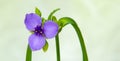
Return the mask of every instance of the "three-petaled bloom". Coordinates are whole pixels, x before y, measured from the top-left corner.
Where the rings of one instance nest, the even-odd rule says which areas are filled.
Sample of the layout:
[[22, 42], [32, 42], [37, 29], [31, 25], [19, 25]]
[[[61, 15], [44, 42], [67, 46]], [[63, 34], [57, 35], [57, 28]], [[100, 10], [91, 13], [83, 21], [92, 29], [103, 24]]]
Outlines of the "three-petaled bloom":
[[29, 36], [28, 43], [32, 51], [40, 50], [45, 44], [46, 42], [46, 40], [44, 39], [49, 38], [47, 39], [55, 37], [58, 32], [58, 25], [54, 22], [51, 20], [47, 20], [42, 26], [42, 21], [41, 17], [34, 13], [28, 13], [30, 14], [26, 14], [25, 20], [24, 24], [25, 23], [27, 29], [30, 31], [35, 32], [33, 34]]

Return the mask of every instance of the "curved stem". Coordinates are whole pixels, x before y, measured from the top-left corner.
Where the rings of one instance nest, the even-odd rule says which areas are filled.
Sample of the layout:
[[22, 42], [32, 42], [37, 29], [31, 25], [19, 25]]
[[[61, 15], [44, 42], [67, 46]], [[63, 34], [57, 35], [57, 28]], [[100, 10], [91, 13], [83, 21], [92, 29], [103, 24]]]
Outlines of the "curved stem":
[[62, 17], [64, 18], [59, 19], [58, 23], [60, 27], [61, 25], [63, 27], [67, 25], [67, 24], [71, 24], [74, 28], [78, 36], [79, 40], [79, 42], [81, 46], [83, 57], [83, 61], [88, 61], [88, 58], [86, 49], [83, 37], [81, 32], [76, 22], [71, 18], [67, 17]]
[[60, 51], [59, 40], [59, 35], [57, 34], [55, 38], [56, 40], [56, 49], [57, 57], [57, 61], [60, 61]]
[[28, 44], [26, 55], [26, 61], [32, 61], [32, 52]]
[[76, 24], [75, 22], [73, 25], [72, 23], [72, 25], [77, 33], [79, 39], [79, 43], [80, 42], [83, 54], [83, 61], [88, 61], [88, 59], [86, 49], [85, 44], [83, 38], [83, 37], [79, 28]]

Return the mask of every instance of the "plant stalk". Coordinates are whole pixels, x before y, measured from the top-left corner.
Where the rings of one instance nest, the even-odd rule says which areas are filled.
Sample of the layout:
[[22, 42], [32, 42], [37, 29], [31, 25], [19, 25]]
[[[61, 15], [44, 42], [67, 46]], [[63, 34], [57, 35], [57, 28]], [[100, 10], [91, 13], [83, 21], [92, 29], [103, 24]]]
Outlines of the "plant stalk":
[[26, 55], [26, 61], [32, 61], [32, 52], [28, 44]]
[[75, 30], [78, 36], [79, 40], [80, 46], [82, 50], [83, 57], [83, 61], [88, 61], [88, 58], [86, 49], [83, 37], [81, 32], [76, 22], [71, 18], [67, 17], [64, 17], [58, 20], [60, 21], [58, 22], [60, 26], [64, 27], [65, 26], [69, 24], [71, 24]]
[[60, 61], [60, 51], [59, 40], [59, 35], [57, 34], [55, 38], [56, 42], [56, 51], [57, 57], [57, 61]]
[[80, 45], [81, 45], [83, 56], [83, 61], [88, 61], [88, 58], [86, 49], [83, 37], [79, 28], [75, 22], [74, 24], [71, 25], [74, 27], [74, 28], [78, 36]]

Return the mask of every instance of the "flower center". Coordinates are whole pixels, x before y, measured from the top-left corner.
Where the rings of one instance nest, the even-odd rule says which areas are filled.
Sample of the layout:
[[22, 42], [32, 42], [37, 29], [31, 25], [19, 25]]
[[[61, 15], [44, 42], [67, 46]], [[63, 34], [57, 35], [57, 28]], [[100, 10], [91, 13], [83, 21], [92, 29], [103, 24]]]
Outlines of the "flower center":
[[44, 33], [42, 27], [43, 26], [38, 26], [36, 27], [35, 28], [34, 34], [35, 33], [37, 35], [44, 35]]

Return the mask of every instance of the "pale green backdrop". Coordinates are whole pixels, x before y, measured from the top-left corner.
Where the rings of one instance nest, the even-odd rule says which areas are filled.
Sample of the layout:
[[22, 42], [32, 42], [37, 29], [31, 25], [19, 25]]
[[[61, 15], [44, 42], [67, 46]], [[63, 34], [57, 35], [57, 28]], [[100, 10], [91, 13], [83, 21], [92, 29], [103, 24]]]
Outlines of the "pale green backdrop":
[[[28, 30], [25, 27], [24, 22], [25, 14], [27, 13], [34, 12], [35, 7], [39, 7], [42, 12], [44, 17], [47, 18], [48, 15], [52, 10], [57, 8], [61, 8], [61, 10], [55, 14], [57, 17], [58, 18], [65, 17], [63, 16], [68, 16], [75, 19], [81, 30], [84, 37], [88, 53], [89, 59], [89, 61], [120, 61], [120, 16], [120, 0], [0, 0], [0, 61], [25, 61], [26, 48], [28, 43], [28, 41], [27, 40], [30, 34]], [[72, 26], [68, 25], [69, 26], [66, 26], [60, 34], [60, 38], [61, 56], [61, 61], [82, 61], [82, 55], [77, 36]], [[49, 49], [45, 54], [42, 50], [34, 52], [33, 53], [33, 61], [56, 61], [56, 57], [55, 44], [54, 38], [49, 40], [48, 41], [49, 45]]]

